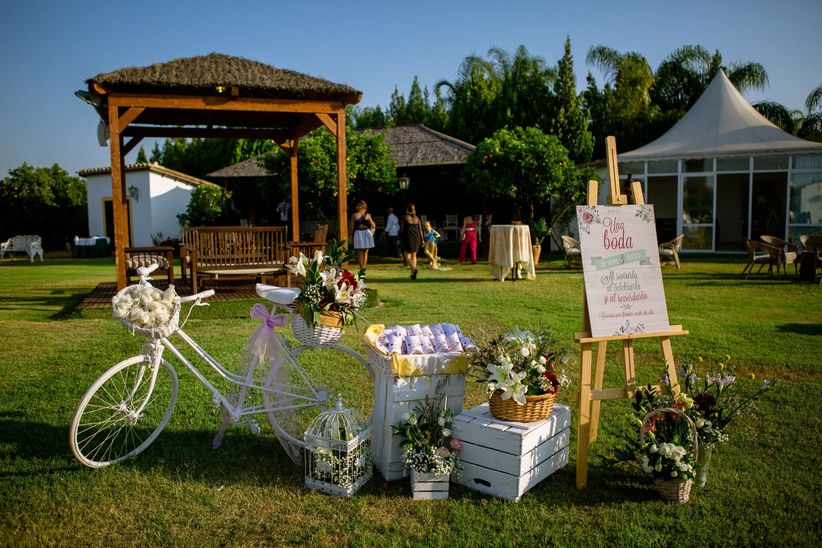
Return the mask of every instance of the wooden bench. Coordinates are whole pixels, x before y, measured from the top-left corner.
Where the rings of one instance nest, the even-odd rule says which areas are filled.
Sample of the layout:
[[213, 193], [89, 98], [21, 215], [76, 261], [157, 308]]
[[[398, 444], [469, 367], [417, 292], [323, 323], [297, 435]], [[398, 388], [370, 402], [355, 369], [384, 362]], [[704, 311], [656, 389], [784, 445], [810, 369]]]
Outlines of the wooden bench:
[[181, 260], [184, 280], [188, 269], [194, 294], [204, 287], [205, 279], [239, 279], [252, 277], [258, 279], [284, 272], [286, 249], [285, 245], [286, 227], [251, 227], [192, 227], [183, 229], [181, 249]]
[[15, 252], [24, 252], [28, 254], [32, 263], [36, 255], [39, 255], [42, 263], [43, 259], [43, 253], [41, 237], [37, 235], [17, 235], [4, 242], [0, 243], [0, 260], [8, 253], [11, 254]]

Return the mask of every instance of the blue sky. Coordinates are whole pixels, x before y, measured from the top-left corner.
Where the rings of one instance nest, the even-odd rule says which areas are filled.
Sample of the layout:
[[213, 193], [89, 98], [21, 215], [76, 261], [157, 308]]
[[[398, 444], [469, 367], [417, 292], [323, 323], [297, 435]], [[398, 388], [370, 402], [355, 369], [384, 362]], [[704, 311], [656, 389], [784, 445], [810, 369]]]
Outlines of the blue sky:
[[142, 66], [181, 57], [218, 52], [243, 57], [351, 85], [365, 93], [361, 106], [386, 105], [395, 86], [406, 95], [415, 74], [430, 89], [436, 81], [453, 79], [462, 60], [470, 53], [485, 55], [492, 46], [512, 52], [521, 44], [553, 66], [560, 57], [566, 35], [571, 37], [579, 90], [589, 70], [602, 84], [602, 75], [583, 61], [591, 45], [605, 45], [621, 52], [636, 51], [645, 55], [654, 69], [670, 52], [689, 43], [720, 51], [726, 63], [752, 61], [763, 63], [771, 79], [766, 92], [747, 95], [752, 102], [767, 98], [800, 109], [808, 93], [822, 82], [822, 3], [818, 0], [738, 0], [673, 2], [665, 0], [587, 1], [515, 0], [491, 2], [485, 0], [302, 2], [236, 0], [232, 2], [155, 0], [125, 2], [17, 0], [6, 4], [0, 12], [0, 67], [7, 80], [0, 88], [0, 122], [4, 131], [0, 151], [0, 177], [24, 162], [38, 167], [57, 163], [73, 175], [79, 169], [109, 165], [109, 151], [96, 143], [97, 114], [73, 95], [93, 75], [129, 66]]

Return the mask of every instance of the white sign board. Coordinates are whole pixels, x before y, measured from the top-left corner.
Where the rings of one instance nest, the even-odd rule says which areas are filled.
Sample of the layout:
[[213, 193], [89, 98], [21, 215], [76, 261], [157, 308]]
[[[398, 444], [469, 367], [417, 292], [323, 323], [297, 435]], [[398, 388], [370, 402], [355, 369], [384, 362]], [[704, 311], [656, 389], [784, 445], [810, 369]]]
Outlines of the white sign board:
[[616, 336], [669, 331], [669, 322], [660, 267], [653, 209], [653, 205], [624, 205], [620, 206], [577, 206], [577, 218], [579, 227], [584, 279], [592, 337]]

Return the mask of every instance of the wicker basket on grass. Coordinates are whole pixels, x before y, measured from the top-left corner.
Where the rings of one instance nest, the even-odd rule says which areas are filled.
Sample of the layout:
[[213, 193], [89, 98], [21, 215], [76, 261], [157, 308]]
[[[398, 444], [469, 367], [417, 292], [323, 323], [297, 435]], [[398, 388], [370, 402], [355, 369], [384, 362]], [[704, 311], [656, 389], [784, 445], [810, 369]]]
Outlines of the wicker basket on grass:
[[512, 399], [503, 400], [501, 396], [503, 391], [497, 390], [492, 393], [489, 401], [489, 405], [491, 413], [496, 418], [507, 421], [518, 422], [533, 422], [546, 419], [551, 414], [556, 398], [556, 394], [531, 395], [527, 395], [525, 405], [521, 405]]
[[[661, 498], [667, 502], [676, 503], [685, 503], [689, 502], [691, 490], [693, 482], [691, 478], [685, 479], [668, 479], [654, 478], [654, 485]], [[655, 414], [659, 412], [669, 412], [674, 413], [682, 419], [686, 421], [691, 432], [693, 443], [693, 455], [698, 454], [699, 443], [698, 436], [698, 432], [694, 423], [684, 412], [677, 408], [671, 407], [664, 407], [666, 408], [655, 409], [647, 413], [642, 420], [642, 426], [640, 429], [640, 439], [644, 440], [646, 432], [645, 426], [650, 418]]]

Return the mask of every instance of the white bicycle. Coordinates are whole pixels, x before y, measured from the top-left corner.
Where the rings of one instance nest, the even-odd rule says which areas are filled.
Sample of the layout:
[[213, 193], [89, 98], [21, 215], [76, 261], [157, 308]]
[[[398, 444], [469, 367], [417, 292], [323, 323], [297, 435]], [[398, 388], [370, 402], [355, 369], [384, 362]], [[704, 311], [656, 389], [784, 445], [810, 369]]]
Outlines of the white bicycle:
[[[78, 406], [71, 423], [69, 435], [72, 453], [83, 464], [92, 468], [104, 467], [141, 453], [158, 437], [170, 419], [178, 398], [179, 383], [175, 369], [163, 356], [166, 349], [211, 392], [212, 403], [220, 408], [223, 422], [211, 445], [216, 449], [221, 444], [227, 425], [248, 425], [255, 434], [260, 433], [260, 425], [252, 415], [265, 414], [290, 458], [299, 463], [304, 446], [303, 432], [315, 415], [325, 409], [331, 390], [316, 386], [300, 362], [300, 356], [307, 350], [334, 349], [350, 357], [349, 361], [364, 365], [373, 382], [373, 373], [366, 358], [351, 348], [337, 342], [311, 339], [293, 348], [276, 334], [272, 328], [285, 325], [286, 314], [276, 314], [279, 308], [290, 314], [293, 323], [303, 320], [288, 307], [298, 291], [257, 284], [257, 293], [274, 304], [270, 313], [265, 305], [257, 304], [251, 313], [264, 321], [247, 345], [239, 374], [229, 371], [183, 331], [178, 321], [180, 303], [192, 303], [192, 308], [215, 293], [212, 289], [187, 297], [176, 297], [175, 314], [163, 329], [137, 329], [131, 327], [132, 332], [146, 335], [146, 341], [140, 354], [121, 361], [106, 371], [89, 387]], [[168, 339], [176, 334], [211, 371], [233, 388], [233, 393], [225, 395]], [[141, 285], [160, 291], [150, 285], [148, 276], [158, 265], [138, 269]]]

